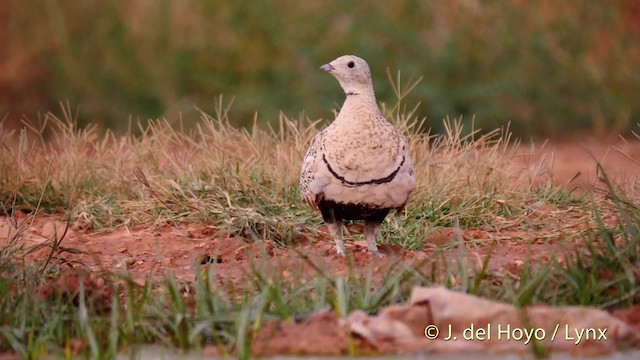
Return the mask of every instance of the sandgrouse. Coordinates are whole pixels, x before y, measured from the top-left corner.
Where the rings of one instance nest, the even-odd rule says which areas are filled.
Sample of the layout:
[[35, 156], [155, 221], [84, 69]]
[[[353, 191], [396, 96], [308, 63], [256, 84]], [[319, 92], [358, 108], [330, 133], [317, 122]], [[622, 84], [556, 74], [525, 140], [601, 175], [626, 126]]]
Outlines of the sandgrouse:
[[403, 134], [384, 118], [377, 105], [368, 64], [361, 58], [346, 54], [319, 68], [332, 74], [338, 81], [346, 94], [346, 99], [336, 119], [327, 127], [314, 137], [303, 160], [300, 181], [300, 190], [302, 199], [320, 212], [336, 245], [338, 254], [344, 256], [345, 250], [342, 235], [342, 220], [365, 220], [364, 228], [369, 252], [377, 256], [385, 256], [378, 251], [376, 240], [379, 228], [387, 214], [393, 209], [400, 210], [405, 206], [416, 183], [409, 147]]

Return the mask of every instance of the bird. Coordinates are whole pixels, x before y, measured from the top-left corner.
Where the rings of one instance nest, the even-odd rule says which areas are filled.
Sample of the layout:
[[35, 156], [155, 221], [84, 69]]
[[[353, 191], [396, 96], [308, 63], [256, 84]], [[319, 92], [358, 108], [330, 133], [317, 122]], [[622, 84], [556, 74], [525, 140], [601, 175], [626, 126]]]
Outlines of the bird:
[[384, 118], [377, 104], [369, 66], [362, 58], [352, 55], [345, 55], [319, 67], [335, 77], [346, 94], [345, 102], [333, 122], [314, 136], [303, 159], [300, 177], [300, 198], [321, 214], [335, 243], [338, 256], [345, 256], [345, 248], [342, 233], [342, 223], [346, 220], [363, 220], [368, 252], [375, 256], [384, 257], [375, 243], [381, 225], [391, 210], [403, 211], [416, 184], [416, 180], [408, 142], [402, 133]]

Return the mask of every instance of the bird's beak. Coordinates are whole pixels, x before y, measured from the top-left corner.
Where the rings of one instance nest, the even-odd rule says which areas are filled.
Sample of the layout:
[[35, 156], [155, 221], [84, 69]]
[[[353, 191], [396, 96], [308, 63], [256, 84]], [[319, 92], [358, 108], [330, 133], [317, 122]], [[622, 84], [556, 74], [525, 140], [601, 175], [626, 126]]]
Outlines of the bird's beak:
[[325, 71], [330, 72], [336, 69], [330, 64], [325, 64], [321, 66], [320, 69]]

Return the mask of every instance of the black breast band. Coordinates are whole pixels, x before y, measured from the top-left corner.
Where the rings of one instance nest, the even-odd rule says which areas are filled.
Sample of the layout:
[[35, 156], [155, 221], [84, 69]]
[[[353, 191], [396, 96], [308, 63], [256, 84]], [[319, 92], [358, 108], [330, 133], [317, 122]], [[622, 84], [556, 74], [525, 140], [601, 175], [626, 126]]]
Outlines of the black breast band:
[[322, 158], [328, 169], [334, 177], [341, 181], [343, 184], [354, 187], [356, 186], [360, 186], [372, 184], [381, 184], [389, 182], [393, 180], [401, 168], [405, 161], [404, 155], [401, 162], [397, 168], [389, 175], [383, 178], [375, 179], [366, 181], [358, 182], [347, 181], [344, 177], [335, 172], [329, 163], [324, 154], [323, 153]]

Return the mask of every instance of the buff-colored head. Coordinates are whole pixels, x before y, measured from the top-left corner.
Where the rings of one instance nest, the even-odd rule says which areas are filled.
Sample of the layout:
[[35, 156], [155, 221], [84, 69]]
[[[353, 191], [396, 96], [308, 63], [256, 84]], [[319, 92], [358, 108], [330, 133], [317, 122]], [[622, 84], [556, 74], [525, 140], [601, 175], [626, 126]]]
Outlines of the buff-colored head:
[[336, 78], [347, 95], [369, 93], [373, 93], [371, 75], [369, 67], [365, 60], [353, 55], [344, 55], [334, 60], [327, 64], [321, 66], [320, 69], [329, 72]]

